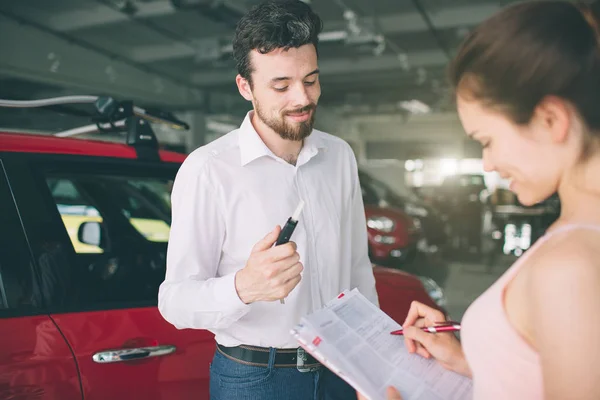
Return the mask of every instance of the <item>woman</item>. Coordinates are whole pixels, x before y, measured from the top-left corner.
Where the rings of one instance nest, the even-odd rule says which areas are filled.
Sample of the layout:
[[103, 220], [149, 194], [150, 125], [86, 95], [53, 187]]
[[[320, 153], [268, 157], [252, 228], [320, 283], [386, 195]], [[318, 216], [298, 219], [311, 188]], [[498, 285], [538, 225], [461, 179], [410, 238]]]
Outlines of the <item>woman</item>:
[[[542, 238], [468, 309], [463, 319], [462, 344], [451, 333], [433, 334], [423, 332], [417, 327], [431, 325], [443, 318], [441, 313], [420, 303], [414, 303], [404, 324], [406, 345], [410, 352], [434, 358], [446, 368], [473, 378], [475, 399], [600, 399], [600, 277], [600, 69], [600, 2], [580, 4], [558, 1], [522, 3], [506, 8], [477, 27], [464, 42], [451, 66], [451, 78], [456, 90], [458, 113], [466, 134], [482, 144], [485, 171], [495, 171], [511, 181], [510, 187], [523, 205], [533, 205], [558, 192], [562, 206], [561, 215]], [[391, 389], [388, 399], [399, 399], [399, 394]]]

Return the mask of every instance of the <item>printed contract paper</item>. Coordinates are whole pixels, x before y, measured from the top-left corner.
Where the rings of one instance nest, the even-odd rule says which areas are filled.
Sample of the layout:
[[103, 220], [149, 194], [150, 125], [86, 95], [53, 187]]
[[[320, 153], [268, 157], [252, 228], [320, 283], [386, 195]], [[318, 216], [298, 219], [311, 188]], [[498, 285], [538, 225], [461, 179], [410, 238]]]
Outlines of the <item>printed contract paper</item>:
[[320, 310], [304, 318], [291, 332], [305, 350], [371, 400], [384, 400], [387, 386], [394, 386], [399, 390], [404, 400], [460, 400], [472, 398], [472, 380], [447, 370], [431, 359], [426, 359], [418, 355], [408, 353], [402, 336], [393, 335], [389, 333], [402, 327], [365, 298], [358, 290], [354, 289], [343, 293]]

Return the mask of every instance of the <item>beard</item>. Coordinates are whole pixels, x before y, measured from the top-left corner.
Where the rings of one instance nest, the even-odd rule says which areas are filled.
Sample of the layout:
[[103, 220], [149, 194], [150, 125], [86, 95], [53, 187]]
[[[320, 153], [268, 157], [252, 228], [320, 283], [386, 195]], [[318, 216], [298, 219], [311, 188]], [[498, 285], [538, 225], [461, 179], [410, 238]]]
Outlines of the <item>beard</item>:
[[[312, 103], [300, 109], [287, 111], [278, 116], [272, 115], [268, 115], [266, 111], [262, 109], [257, 100], [255, 103], [255, 110], [258, 117], [261, 121], [280, 136], [283, 140], [301, 141], [310, 135], [313, 129], [316, 111], [316, 104]], [[285, 117], [286, 115], [302, 113], [308, 111], [312, 111], [308, 120], [296, 123], [286, 121]]]

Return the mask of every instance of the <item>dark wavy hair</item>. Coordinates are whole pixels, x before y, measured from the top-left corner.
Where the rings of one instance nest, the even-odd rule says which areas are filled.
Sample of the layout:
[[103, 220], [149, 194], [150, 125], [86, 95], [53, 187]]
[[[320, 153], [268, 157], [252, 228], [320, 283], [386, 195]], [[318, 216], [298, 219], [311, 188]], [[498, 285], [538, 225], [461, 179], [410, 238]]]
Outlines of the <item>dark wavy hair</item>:
[[323, 23], [320, 17], [311, 9], [309, 5], [299, 0], [272, 0], [263, 2], [255, 6], [238, 22], [233, 41], [233, 55], [239, 74], [251, 83], [251, 74], [253, 70], [250, 60], [250, 52], [255, 49], [262, 54], [266, 54], [276, 49], [298, 48], [304, 45], [313, 44], [317, 50], [318, 44], [318, 35], [322, 31]]

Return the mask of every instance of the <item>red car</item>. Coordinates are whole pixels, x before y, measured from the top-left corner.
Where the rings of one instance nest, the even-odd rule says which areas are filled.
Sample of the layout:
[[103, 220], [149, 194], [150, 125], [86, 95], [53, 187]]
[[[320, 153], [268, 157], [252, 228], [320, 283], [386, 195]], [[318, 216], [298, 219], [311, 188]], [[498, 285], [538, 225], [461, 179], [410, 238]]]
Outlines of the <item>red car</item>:
[[386, 207], [380, 207], [375, 205], [365, 204], [365, 212], [367, 220], [367, 225], [369, 245], [369, 253], [372, 261], [384, 265], [397, 265], [411, 260], [416, 253], [418, 242], [421, 236], [419, 229], [412, 218], [400, 210]]
[[359, 173], [363, 200], [367, 222], [369, 255], [373, 262], [383, 265], [396, 267], [412, 260], [417, 252], [417, 245], [422, 236], [422, 232], [416, 220], [400, 209], [381, 202], [381, 197], [370, 182], [372, 178], [366, 179], [365, 173]]
[[[178, 330], [162, 318], [157, 309], [157, 291], [165, 272], [165, 257], [170, 220], [170, 186], [185, 155], [158, 150], [156, 141], [147, 130], [140, 138], [128, 123], [142, 125], [139, 118], [127, 122], [131, 145], [25, 134], [0, 133], [0, 274], [0, 399], [56, 399], [60, 400], [208, 399], [209, 367], [215, 348], [212, 333], [201, 330]], [[403, 272], [376, 267], [375, 273], [382, 309], [402, 323], [411, 301], [415, 300], [434, 305], [419, 279]]]

